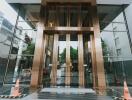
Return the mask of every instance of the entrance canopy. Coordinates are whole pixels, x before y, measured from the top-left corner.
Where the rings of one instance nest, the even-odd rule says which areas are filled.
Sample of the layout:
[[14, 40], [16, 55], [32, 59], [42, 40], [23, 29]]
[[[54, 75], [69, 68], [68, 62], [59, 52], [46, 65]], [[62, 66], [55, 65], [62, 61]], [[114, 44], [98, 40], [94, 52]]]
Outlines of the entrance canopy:
[[[97, 4], [120, 4], [118, 5], [126, 4], [130, 4], [132, 1], [132, 0], [97, 0]], [[39, 3], [40, 5], [41, 1], [42, 0], [5, 0], [9, 3], [31, 3], [29, 4], [34, 3]], [[73, 1], [71, 0], [60, 0], [61, 1]], [[89, 1], [87, 0], [80, 0], [83, 1]], [[76, 1], [80, 1], [78, 0], [73, 0]], [[51, 0], [47, 0], [45, 1], [49, 1]], [[58, 1], [58, 0], [54, 0], [54, 1]], [[53, 1], [53, 0], [52, 0], [52, 1]]]

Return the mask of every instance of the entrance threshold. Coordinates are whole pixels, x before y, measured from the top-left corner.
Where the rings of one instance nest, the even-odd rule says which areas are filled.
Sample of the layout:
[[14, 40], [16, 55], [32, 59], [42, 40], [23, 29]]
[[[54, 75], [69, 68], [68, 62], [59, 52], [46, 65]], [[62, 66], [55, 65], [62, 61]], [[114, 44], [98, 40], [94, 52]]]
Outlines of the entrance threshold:
[[39, 92], [46, 92], [51, 93], [64, 94], [82, 94], [91, 93], [96, 94], [96, 93], [93, 89], [87, 88], [64, 88], [60, 87], [62, 88], [59, 87], [57, 88], [44, 88]]

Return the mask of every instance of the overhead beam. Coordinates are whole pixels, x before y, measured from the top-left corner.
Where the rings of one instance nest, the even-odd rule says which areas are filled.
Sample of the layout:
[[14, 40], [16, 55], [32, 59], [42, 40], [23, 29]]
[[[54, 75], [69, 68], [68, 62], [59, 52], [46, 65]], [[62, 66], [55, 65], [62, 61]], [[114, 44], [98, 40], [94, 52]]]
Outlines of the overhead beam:
[[93, 31], [93, 27], [44, 27], [44, 30], [47, 31]]

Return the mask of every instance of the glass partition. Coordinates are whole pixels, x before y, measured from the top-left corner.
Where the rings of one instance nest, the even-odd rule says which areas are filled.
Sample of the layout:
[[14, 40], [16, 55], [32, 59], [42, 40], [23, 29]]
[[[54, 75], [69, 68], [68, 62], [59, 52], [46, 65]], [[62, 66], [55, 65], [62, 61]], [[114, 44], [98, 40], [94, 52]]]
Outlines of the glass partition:
[[[8, 4], [2, 1], [0, 4], [0, 46], [0, 69], [3, 69], [1, 70], [0, 71], [0, 86], [2, 86], [4, 84], [9, 84], [11, 85], [15, 83], [18, 78], [20, 79], [20, 83], [22, 84], [26, 84], [28, 87], [30, 84], [31, 72], [34, 54], [35, 45], [37, 28], [37, 23], [39, 19], [39, 17], [40, 5], [35, 5], [29, 4], [31, 5], [26, 5], [12, 4], [13, 7], [12, 7]], [[2, 4], [3, 2], [3, 5], [1, 5]], [[20, 8], [20, 12], [19, 10]]]
[[52, 71], [52, 64], [53, 50], [54, 37], [53, 34], [52, 34], [48, 33], [50, 34], [45, 34], [45, 38], [46, 42], [45, 47], [45, 56], [44, 57], [45, 63], [43, 67], [43, 86], [46, 87], [50, 87], [51, 83], [51, 79], [52, 75], [51, 77]]
[[59, 64], [57, 68], [57, 86], [65, 86], [65, 77], [69, 77], [67, 76], [66, 75], [66, 35], [59, 35], [59, 41], [58, 52], [59, 52], [58, 56], [59, 60], [58, 58]]
[[[124, 80], [126, 80], [128, 84], [128, 86], [131, 86], [131, 81], [130, 77], [131, 75], [129, 70], [131, 70], [130, 68], [132, 59], [131, 54], [132, 54], [131, 45], [131, 40], [129, 31], [127, 27], [127, 23], [125, 13], [125, 7], [116, 5], [117, 6], [112, 5], [108, 6], [104, 5], [99, 5], [98, 7], [98, 11], [100, 22], [101, 34], [102, 42], [102, 46], [104, 58], [104, 62], [105, 68], [106, 77], [107, 85], [110, 87], [114, 87], [112, 88], [118, 87], [122, 87], [124, 82]], [[101, 9], [106, 9], [106, 11], [102, 11]], [[102, 15], [106, 15], [105, 17]]]
[[75, 31], [75, 33], [71, 33], [70, 40], [70, 55], [71, 63], [70, 61], [71, 65], [71, 87], [78, 87], [79, 85], [79, 76], [78, 61], [78, 35]]

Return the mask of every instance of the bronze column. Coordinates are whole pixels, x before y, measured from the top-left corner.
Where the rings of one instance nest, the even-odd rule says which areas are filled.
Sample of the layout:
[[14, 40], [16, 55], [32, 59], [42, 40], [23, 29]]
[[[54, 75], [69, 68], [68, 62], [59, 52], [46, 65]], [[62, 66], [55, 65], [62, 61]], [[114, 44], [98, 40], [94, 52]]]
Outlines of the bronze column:
[[71, 68], [70, 55], [70, 34], [66, 34], [66, 75], [65, 82], [66, 86], [70, 86], [70, 82], [71, 76], [70, 78], [71, 74]]
[[57, 78], [56, 80], [57, 76], [57, 72], [58, 60], [58, 43], [59, 35], [58, 34], [54, 34], [54, 39], [53, 52], [52, 65], [51, 79], [51, 86], [56, 86]]
[[38, 88], [40, 84], [39, 85], [40, 81], [39, 83], [40, 79], [39, 76], [41, 72], [40, 71], [42, 68], [42, 60], [43, 46], [43, 26], [44, 28], [43, 23], [38, 23], [37, 32], [36, 37], [36, 41], [34, 55], [33, 63], [31, 75], [31, 81], [30, 85], [31, 83], [31, 88], [36, 89]]
[[[104, 63], [102, 49], [101, 41], [100, 30], [99, 21], [97, 13], [97, 5], [95, 4], [93, 4], [91, 8], [92, 14], [91, 12], [92, 16], [92, 20], [94, 31], [94, 36], [93, 40], [94, 38], [94, 43], [93, 45], [95, 50], [93, 51], [95, 51], [95, 55], [96, 65], [94, 67], [96, 66], [95, 70], [96, 69], [97, 78], [96, 81], [98, 85], [97, 88], [99, 90], [99, 94], [101, 94], [105, 93], [106, 85], [105, 72], [104, 67]], [[92, 0], [95, 1], [97, 0]]]
[[97, 85], [98, 87], [97, 82], [98, 84], [97, 79], [97, 73], [96, 68], [97, 70], [96, 65], [96, 61], [95, 48], [94, 43], [95, 45], [94, 37], [92, 33], [90, 36], [90, 45], [91, 43], [90, 48], [91, 55], [92, 63], [92, 69], [93, 83], [93, 89], [96, 89]]
[[84, 87], [85, 83], [84, 85], [84, 65], [83, 67], [84, 63], [84, 60], [83, 55], [84, 57], [83, 50], [83, 37], [82, 33], [79, 33], [78, 36], [78, 64], [79, 78], [79, 87]]

